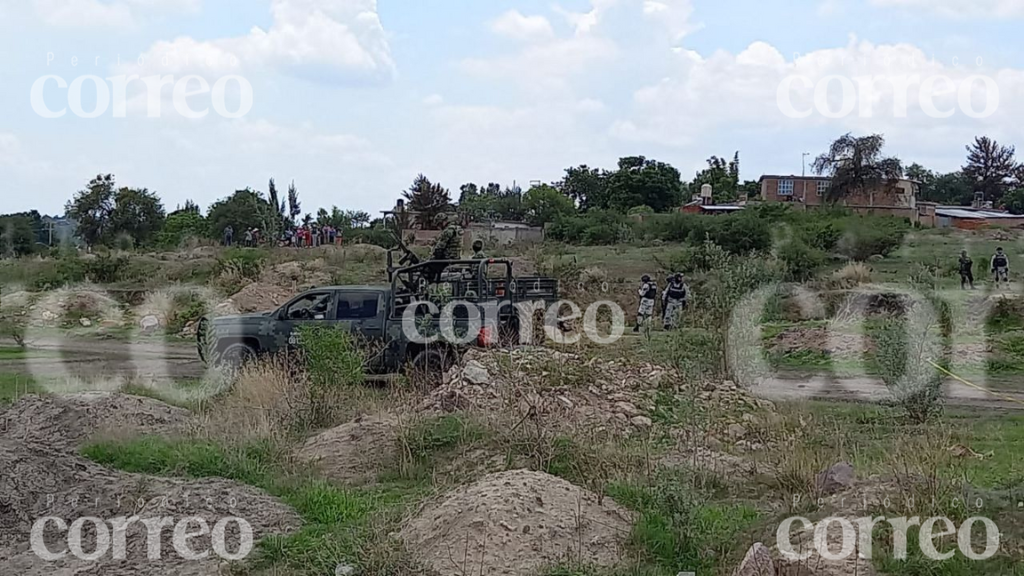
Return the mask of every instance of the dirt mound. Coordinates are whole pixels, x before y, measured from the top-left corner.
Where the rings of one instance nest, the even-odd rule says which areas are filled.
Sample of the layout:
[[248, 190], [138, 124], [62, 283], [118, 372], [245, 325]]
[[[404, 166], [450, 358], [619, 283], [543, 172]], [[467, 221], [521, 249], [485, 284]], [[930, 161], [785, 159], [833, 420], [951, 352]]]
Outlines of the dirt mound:
[[306, 262], [291, 261], [276, 265], [264, 271], [260, 277], [259, 282], [282, 287], [288, 287], [298, 291], [325, 285], [330, 283], [331, 277], [327, 270], [326, 262], [322, 259], [318, 259]]
[[99, 323], [122, 324], [124, 313], [117, 302], [99, 290], [93, 290], [86, 287], [77, 287], [73, 289], [63, 288], [43, 295], [29, 310], [29, 320], [32, 325], [53, 327], [70, 320], [86, 319]]
[[7, 438], [30, 442], [41, 442], [56, 450], [73, 450], [92, 437], [102, 435], [156, 435], [179, 434], [185, 431], [192, 421], [192, 414], [186, 410], [170, 406], [154, 399], [112, 393], [92, 392], [79, 394], [24, 397], [6, 411], [0, 413], [0, 422]]
[[360, 484], [373, 481], [394, 453], [394, 444], [399, 432], [398, 422], [389, 417], [377, 417], [371, 416], [356, 420], [326, 431], [307, 440], [294, 455], [299, 460], [317, 465], [328, 479], [350, 484]]
[[834, 357], [843, 357], [858, 356], [864, 353], [871, 352], [875, 349], [875, 344], [865, 336], [854, 334], [848, 334], [835, 330], [830, 330], [825, 327], [814, 327], [812, 328], [793, 328], [786, 330], [775, 337], [772, 346], [772, 350], [777, 353], [786, 354], [805, 351], [822, 353]]
[[[207, 558], [194, 561], [184, 560], [173, 546], [174, 525], [185, 518], [202, 518], [210, 529], [227, 518], [240, 518], [249, 524], [254, 542], [270, 534], [293, 531], [301, 522], [290, 508], [256, 489], [222, 479], [186, 480], [149, 477], [110, 471], [79, 457], [45, 447], [40, 444], [4, 439], [0, 440], [0, 467], [6, 472], [0, 479], [0, 573], [45, 576], [56, 574], [101, 574], [105, 576], [163, 575], [167, 574], [204, 576], [220, 574], [222, 559], [211, 552]], [[95, 561], [85, 561], [68, 554], [56, 562], [44, 562], [30, 548], [30, 533], [34, 522], [45, 517], [59, 517], [69, 524], [81, 518], [97, 518], [107, 522], [106, 531], [110, 534], [110, 521], [119, 517], [139, 519], [126, 527], [125, 559], [115, 559], [112, 549]], [[42, 536], [48, 550], [59, 553], [68, 549], [69, 532], [50, 522]], [[172, 523], [159, 530], [160, 560], [147, 559], [149, 527], [142, 522], [169, 517]], [[238, 553], [241, 542], [239, 523], [226, 520], [224, 536], [225, 550]], [[97, 528], [87, 522], [82, 532], [82, 548], [89, 553], [97, 549]], [[188, 540], [190, 550], [197, 552], [212, 550], [211, 539], [208, 533]], [[192, 521], [189, 531], [195, 533], [202, 525]]]
[[655, 410], [655, 399], [660, 395], [675, 393], [682, 403], [696, 402], [697, 408], [726, 408], [732, 413], [750, 412], [770, 403], [751, 397], [734, 385], [717, 387], [712, 391], [702, 393], [694, 399], [693, 383], [674, 372], [658, 365], [621, 359], [614, 360], [592, 359], [540, 347], [526, 347], [510, 350], [469, 351], [461, 364], [452, 369], [444, 380], [418, 408], [423, 411], [450, 412], [466, 410], [518, 418], [529, 416], [557, 429], [585, 428], [593, 431], [606, 430], [645, 433], [653, 424], [650, 415]]
[[440, 575], [483, 574], [509, 576], [532, 576], [569, 558], [593, 567], [609, 567], [618, 563], [631, 529], [631, 514], [607, 497], [601, 500], [595, 495], [557, 477], [535, 471], [517, 470], [490, 475], [471, 485], [456, 489], [424, 507], [401, 531], [399, 536], [416, 559]]
[[242, 290], [235, 294], [223, 305], [217, 308], [218, 313], [251, 313], [272, 311], [278, 308], [288, 301], [295, 294], [294, 290], [270, 284], [257, 282], [245, 286]]

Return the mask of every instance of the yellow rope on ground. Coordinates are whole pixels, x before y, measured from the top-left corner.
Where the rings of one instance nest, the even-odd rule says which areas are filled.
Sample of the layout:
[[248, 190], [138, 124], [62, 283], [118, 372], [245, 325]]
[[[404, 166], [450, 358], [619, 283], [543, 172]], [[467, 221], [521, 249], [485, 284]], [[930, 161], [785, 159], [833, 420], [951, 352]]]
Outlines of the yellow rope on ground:
[[984, 392], [1001, 399], [1024, 406], [1024, 400], [1004, 395], [987, 389], [981, 386], [972, 383], [942, 367], [930, 360], [927, 361], [930, 364], [941, 372], [970, 387]]

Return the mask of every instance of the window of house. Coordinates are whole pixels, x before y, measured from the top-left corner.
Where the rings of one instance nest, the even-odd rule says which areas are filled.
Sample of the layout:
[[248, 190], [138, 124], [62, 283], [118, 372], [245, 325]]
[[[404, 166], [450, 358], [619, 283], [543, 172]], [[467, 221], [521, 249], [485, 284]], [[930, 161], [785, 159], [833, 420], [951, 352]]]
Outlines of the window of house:
[[817, 181], [817, 196], [821, 197], [825, 195], [829, 189], [832, 184], [828, 181]]
[[375, 318], [379, 310], [379, 294], [371, 293], [341, 293], [339, 296], [337, 315], [337, 320], [363, 320]]
[[794, 180], [781, 180], [779, 183], [778, 196], [792, 196], [794, 193]]

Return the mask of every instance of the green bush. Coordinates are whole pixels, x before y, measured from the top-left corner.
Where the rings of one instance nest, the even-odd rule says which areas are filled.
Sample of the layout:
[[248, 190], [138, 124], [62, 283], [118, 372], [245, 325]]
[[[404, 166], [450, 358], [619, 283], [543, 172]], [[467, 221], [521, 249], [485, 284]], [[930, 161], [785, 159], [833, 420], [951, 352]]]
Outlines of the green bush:
[[925, 423], [940, 411], [942, 396], [942, 379], [940, 373], [930, 365], [929, 361], [941, 362], [943, 358], [931, 357], [939, 351], [928, 349], [927, 338], [922, 334], [908, 334], [908, 330], [912, 330], [907, 321], [899, 319], [887, 319], [869, 325], [869, 333], [877, 348], [874, 358], [875, 367], [892, 396], [890, 403], [903, 411], [906, 418], [913, 423]]
[[391, 249], [397, 246], [394, 236], [392, 232], [383, 227], [373, 227], [371, 228], [363, 228], [348, 230], [345, 234], [345, 243], [359, 243], [375, 245], [387, 249]]
[[108, 254], [103, 254], [94, 259], [81, 261], [85, 277], [91, 281], [100, 284], [106, 284], [115, 283], [126, 279], [128, 270], [131, 262], [127, 256], [115, 256]]
[[256, 249], [233, 248], [224, 252], [218, 260], [218, 273], [232, 274], [248, 280], [257, 280], [262, 273], [266, 265], [267, 255], [264, 251]]
[[838, 243], [838, 249], [840, 253], [854, 260], [865, 261], [875, 255], [888, 256], [900, 247], [909, 229], [906, 223], [895, 218], [861, 217], [847, 221], [846, 232]]
[[599, 210], [592, 210], [581, 216], [565, 217], [558, 220], [551, 228], [550, 235], [552, 239], [579, 245], [611, 245], [628, 241], [632, 238], [633, 232], [626, 219], [622, 214], [611, 211]]
[[341, 387], [362, 385], [364, 378], [364, 356], [353, 336], [348, 332], [332, 326], [318, 325], [308, 325], [299, 327], [299, 338], [302, 360], [308, 379], [311, 413], [309, 426], [314, 428], [332, 424], [332, 418], [336, 408], [335, 403], [336, 393]]
[[800, 239], [792, 239], [781, 246], [777, 251], [776, 255], [783, 264], [787, 278], [794, 281], [805, 281], [813, 278], [816, 272], [824, 265], [826, 257], [825, 253], [818, 249], [810, 247]]

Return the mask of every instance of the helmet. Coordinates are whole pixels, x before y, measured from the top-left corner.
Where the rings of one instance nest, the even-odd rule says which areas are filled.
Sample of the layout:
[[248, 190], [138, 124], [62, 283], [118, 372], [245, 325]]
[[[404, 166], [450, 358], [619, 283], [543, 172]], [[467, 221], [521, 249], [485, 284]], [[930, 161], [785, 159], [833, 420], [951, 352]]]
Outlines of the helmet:
[[649, 282], [651, 281], [651, 277], [648, 275], [646, 274], [641, 277], [642, 282]]

